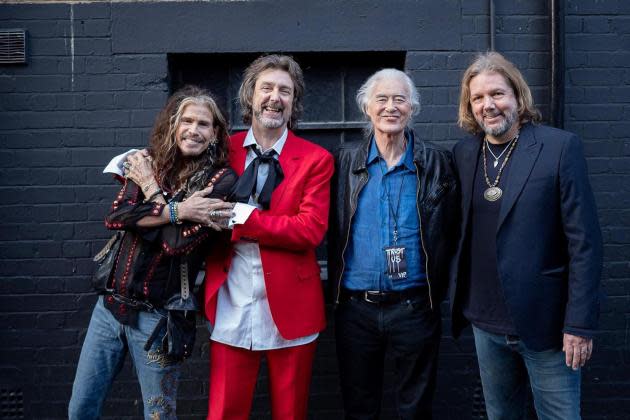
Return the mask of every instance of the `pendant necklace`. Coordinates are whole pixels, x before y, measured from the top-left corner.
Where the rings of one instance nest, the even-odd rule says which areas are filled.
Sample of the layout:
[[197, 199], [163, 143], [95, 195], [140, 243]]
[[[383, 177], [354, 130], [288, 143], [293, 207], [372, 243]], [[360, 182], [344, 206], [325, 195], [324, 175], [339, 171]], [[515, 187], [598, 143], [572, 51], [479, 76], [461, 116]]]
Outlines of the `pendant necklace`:
[[[487, 139], [488, 138], [484, 138], [487, 149], [493, 157], [494, 159], [493, 163], [493, 167], [496, 168], [502, 155], [509, 149], [510, 145], [509, 143], [498, 156], [494, 154], [488, 143], [489, 143]], [[510, 143], [515, 140], [513, 138]]]
[[488, 201], [494, 202], [500, 199], [503, 193], [503, 191], [498, 186], [501, 175], [518, 141], [519, 133], [517, 132], [516, 136], [511, 140], [510, 145], [506, 147], [507, 153], [505, 158], [499, 169], [495, 179], [492, 183], [488, 177], [487, 168], [487, 164], [486, 149], [496, 158], [494, 163], [498, 163], [498, 157], [501, 157], [502, 153], [497, 157], [493, 154], [489, 147], [488, 142], [486, 137], [483, 149], [483, 164], [485, 181], [488, 187], [484, 192], [484, 198]]

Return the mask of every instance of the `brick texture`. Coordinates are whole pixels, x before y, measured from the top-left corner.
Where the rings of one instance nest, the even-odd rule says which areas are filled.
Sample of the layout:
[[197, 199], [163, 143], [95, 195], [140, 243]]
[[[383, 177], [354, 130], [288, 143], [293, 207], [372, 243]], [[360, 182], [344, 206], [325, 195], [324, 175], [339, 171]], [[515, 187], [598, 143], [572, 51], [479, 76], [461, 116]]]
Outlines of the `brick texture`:
[[[88, 285], [92, 267], [91, 258], [109, 236], [101, 221], [117, 188], [111, 179], [100, 172], [111, 156], [129, 148], [145, 146], [151, 126], [169, 91], [168, 56], [156, 40], [144, 46], [119, 21], [129, 12], [149, 12], [166, 31], [174, 25], [184, 29], [188, 22], [181, 16], [155, 13], [155, 3], [102, 3], [0, 4], [0, 28], [25, 28], [28, 32], [28, 65], [0, 65], [0, 220], [0, 384], [23, 390], [26, 418], [65, 418], [77, 360], [95, 298]], [[602, 309], [600, 334], [596, 339], [594, 357], [584, 370], [582, 414], [587, 419], [622, 419], [630, 410], [630, 138], [630, 8], [625, 1], [568, 0], [562, 12], [563, 97], [564, 113], [559, 124], [581, 136], [597, 201], [605, 242], [604, 288], [608, 297]], [[416, 128], [421, 137], [451, 146], [463, 134], [456, 126], [460, 76], [476, 52], [489, 49], [488, 1], [446, 1], [448, 14], [447, 40], [439, 30], [426, 34], [427, 23], [408, 15], [413, 2], [348, 2], [351, 6], [324, 8], [276, 24], [301, 52], [300, 25], [327, 29], [307, 32], [303, 44], [317, 52], [359, 50], [406, 50], [405, 66], [421, 93], [422, 111], [416, 118]], [[547, 2], [496, 2], [496, 49], [520, 66], [546, 119], [550, 113], [550, 26]], [[469, 333], [455, 342], [449, 334], [450, 320], [445, 316], [437, 392], [435, 399], [435, 417], [441, 419], [477, 418], [479, 392], [474, 346]], [[229, 34], [212, 33], [214, 11], [230, 8], [234, 14], [248, 16], [250, 7], [263, 14], [261, 5], [244, 2], [210, 2], [194, 6], [208, 11], [201, 36], [188, 35], [185, 49], [167, 52], [215, 52], [212, 46], [244, 44], [244, 49], [225, 52], [277, 51], [284, 48], [235, 29]], [[309, 419], [342, 419], [332, 326], [321, 335], [314, 369]], [[207, 333], [201, 322], [194, 356], [184, 364], [177, 411], [182, 419], [197, 419], [206, 415], [208, 360]], [[141, 419], [141, 396], [129, 360], [111, 389], [103, 414], [108, 419]], [[401, 45], [392, 37], [379, 41], [379, 28], [346, 44], [343, 36], [354, 31], [345, 25], [350, 7], [363, 8], [372, 23], [371, 9], [400, 16]], [[264, 367], [254, 402], [253, 418], [271, 418]], [[388, 361], [383, 418], [394, 418], [392, 368]], [[424, 28], [423, 39], [435, 42], [413, 43], [414, 31]], [[361, 15], [350, 24], [361, 30]], [[327, 34], [320, 41], [316, 33]]]

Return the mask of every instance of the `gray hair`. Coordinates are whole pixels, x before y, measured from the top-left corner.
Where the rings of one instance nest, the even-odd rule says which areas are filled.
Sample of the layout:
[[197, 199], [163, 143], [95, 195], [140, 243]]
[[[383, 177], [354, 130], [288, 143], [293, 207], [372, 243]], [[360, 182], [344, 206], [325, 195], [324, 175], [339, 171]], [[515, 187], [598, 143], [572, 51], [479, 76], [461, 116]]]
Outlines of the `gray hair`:
[[[407, 87], [409, 95], [409, 101], [411, 102], [412, 110], [411, 116], [417, 115], [420, 110], [420, 96], [411, 78], [404, 72], [400, 70], [392, 68], [385, 68], [376, 72], [369, 77], [358, 90], [356, 96], [357, 105], [367, 121], [366, 133], [371, 133], [373, 129], [372, 124], [367, 113], [367, 109], [368, 103], [372, 96], [375, 85], [381, 80], [395, 78], [404, 82]], [[407, 125], [409, 128], [412, 124], [412, 118], [409, 118]]]

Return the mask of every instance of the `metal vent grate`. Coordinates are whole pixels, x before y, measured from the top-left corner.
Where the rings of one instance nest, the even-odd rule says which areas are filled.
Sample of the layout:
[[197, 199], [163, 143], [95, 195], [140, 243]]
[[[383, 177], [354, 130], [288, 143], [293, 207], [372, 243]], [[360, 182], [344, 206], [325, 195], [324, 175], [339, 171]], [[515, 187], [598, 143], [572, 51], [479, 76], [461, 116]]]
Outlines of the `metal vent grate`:
[[0, 388], [0, 419], [25, 419], [23, 391], [20, 389], [8, 389]]
[[23, 29], [0, 29], [0, 64], [26, 63], [26, 58], [25, 50], [26, 48], [26, 31]]

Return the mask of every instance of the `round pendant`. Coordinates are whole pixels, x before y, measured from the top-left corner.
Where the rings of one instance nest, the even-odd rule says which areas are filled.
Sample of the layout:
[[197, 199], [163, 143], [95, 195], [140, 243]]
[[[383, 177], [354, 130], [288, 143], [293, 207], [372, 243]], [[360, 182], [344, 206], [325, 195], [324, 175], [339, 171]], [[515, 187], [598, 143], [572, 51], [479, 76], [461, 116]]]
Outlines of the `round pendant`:
[[489, 201], [493, 202], [498, 200], [501, 198], [502, 194], [502, 190], [498, 187], [494, 186], [496, 187], [491, 187], [485, 190], [484, 193], [484, 198]]

